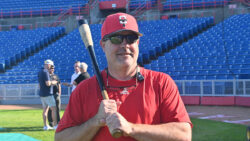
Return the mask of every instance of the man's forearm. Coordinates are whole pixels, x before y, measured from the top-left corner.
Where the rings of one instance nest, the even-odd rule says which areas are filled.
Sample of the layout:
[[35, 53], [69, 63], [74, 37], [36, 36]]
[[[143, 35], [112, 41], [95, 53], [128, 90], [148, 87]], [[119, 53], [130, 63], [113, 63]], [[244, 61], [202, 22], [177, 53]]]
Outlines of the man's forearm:
[[63, 83], [61, 84], [68, 87], [72, 87], [73, 85], [69, 83]]
[[96, 118], [94, 117], [92, 118], [86, 122], [80, 125], [81, 126], [76, 126], [64, 129], [64, 130], [55, 134], [55, 141], [80, 141], [82, 140], [87, 141], [91, 141], [92, 139], [100, 128], [100, 126], [98, 126], [98, 122]]
[[133, 124], [132, 127], [132, 132], [128, 135], [130, 136], [133, 138], [134, 138], [139, 141], [191, 141], [192, 135], [192, 131], [190, 126], [189, 123], [179, 122], [172, 122], [174, 123], [169, 123], [158, 125], [153, 125], [137, 124]]

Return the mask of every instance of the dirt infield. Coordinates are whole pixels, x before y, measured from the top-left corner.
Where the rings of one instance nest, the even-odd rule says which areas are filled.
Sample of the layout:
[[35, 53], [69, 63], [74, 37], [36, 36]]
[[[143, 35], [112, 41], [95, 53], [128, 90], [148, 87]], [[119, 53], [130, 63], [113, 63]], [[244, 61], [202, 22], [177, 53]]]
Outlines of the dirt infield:
[[202, 119], [207, 119], [214, 120], [231, 123], [239, 124], [243, 124], [249, 126], [250, 126], [250, 107], [246, 107], [230, 106], [186, 106], [188, 112], [191, 118], [192, 117]]
[[[207, 119], [214, 120], [231, 123], [239, 124], [243, 124], [249, 126], [250, 126], [250, 107], [245, 107], [227, 106], [186, 106], [188, 112], [191, 118], [192, 117], [202, 119]], [[0, 109], [16, 110], [17, 109], [42, 109], [42, 105], [0, 105]], [[62, 105], [62, 109], [65, 109], [66, 105]]]
[[0, 110], [10, 110], [25, 109], [37, 109], [42, 108], [41, 105], [0, 105]]
[[[36, 105], [0, 105], [0, 110], [10, 110], [25, 109], [42, 109], [42, 105], [40, 104]], [[63, 104], [62, 107], [62, 109], [65, 109], [66, 105]]]

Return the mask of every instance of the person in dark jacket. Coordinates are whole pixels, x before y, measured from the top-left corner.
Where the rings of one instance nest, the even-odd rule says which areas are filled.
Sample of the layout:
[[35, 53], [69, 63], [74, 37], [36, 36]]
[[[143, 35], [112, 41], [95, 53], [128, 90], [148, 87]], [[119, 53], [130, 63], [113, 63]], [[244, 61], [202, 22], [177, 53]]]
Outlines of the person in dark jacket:
[[[54, 75], [55, 67], [56, 66], [51, 66], [51, 69], [50, 67], [49, 72], [51, 80], [54, 80], [58, 82], [56, 86], [55, 84], [53, 87], [53, 94], [56, 104], [56, 110], [57, 120], [57, 124], [58, 124], [60, 120], [60, 116], [61, 102], [61, 85], [59, 77], [55, 74]], [[52, 121], [53, 123], [51, 112], [51, 110], [49, 110], [48, 113], [48, 117], [49, 125], [52, 126]]]
[[77, 86], [80, 82], [86, 79], [90, 78], [90, 76], [88, 72], [87, 71], [88, 65], [86, 63], [82, 62], [80, 65], [80, 70], [81, 74], [74, 80], [73, 84]]

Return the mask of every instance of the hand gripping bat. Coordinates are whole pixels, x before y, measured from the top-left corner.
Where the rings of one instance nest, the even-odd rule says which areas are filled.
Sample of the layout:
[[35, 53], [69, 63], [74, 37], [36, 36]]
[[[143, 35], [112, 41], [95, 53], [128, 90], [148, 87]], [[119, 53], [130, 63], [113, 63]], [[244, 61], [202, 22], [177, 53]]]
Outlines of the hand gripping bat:
[[[79, 31], [82, 39], [84, 43], [86, 48], [87, 48], [91, 58], [92, 62], [98, 83], [101, 90], [101, 92], [103, 99], [109, 99], [107, 92], [105, 89], [102, 77], [100, 73], [100, 70], [98, 65], [97, 62], [95, 54], [93, 47], [93, 42], [90, 29], [88, 24], [87, 21], [88, 20], [79, 20]], [[114, 129], [111, 133], [111, 135], [115, 138], [120, 138], [118, 137], [122, 136], [122, 131], [119, 129]]]

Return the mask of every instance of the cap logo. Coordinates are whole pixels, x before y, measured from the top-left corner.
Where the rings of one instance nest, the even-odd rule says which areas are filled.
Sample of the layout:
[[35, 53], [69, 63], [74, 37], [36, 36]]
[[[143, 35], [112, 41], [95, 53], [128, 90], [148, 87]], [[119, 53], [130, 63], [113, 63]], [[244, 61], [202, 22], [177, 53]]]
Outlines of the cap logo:
[[126, 23], [127, 25], [127, 19], [125, 15], [121, 15], [123, 16], [119, 16], [119, 20], [120, 24], [124, 25], [123, 26], [124, 28]]

